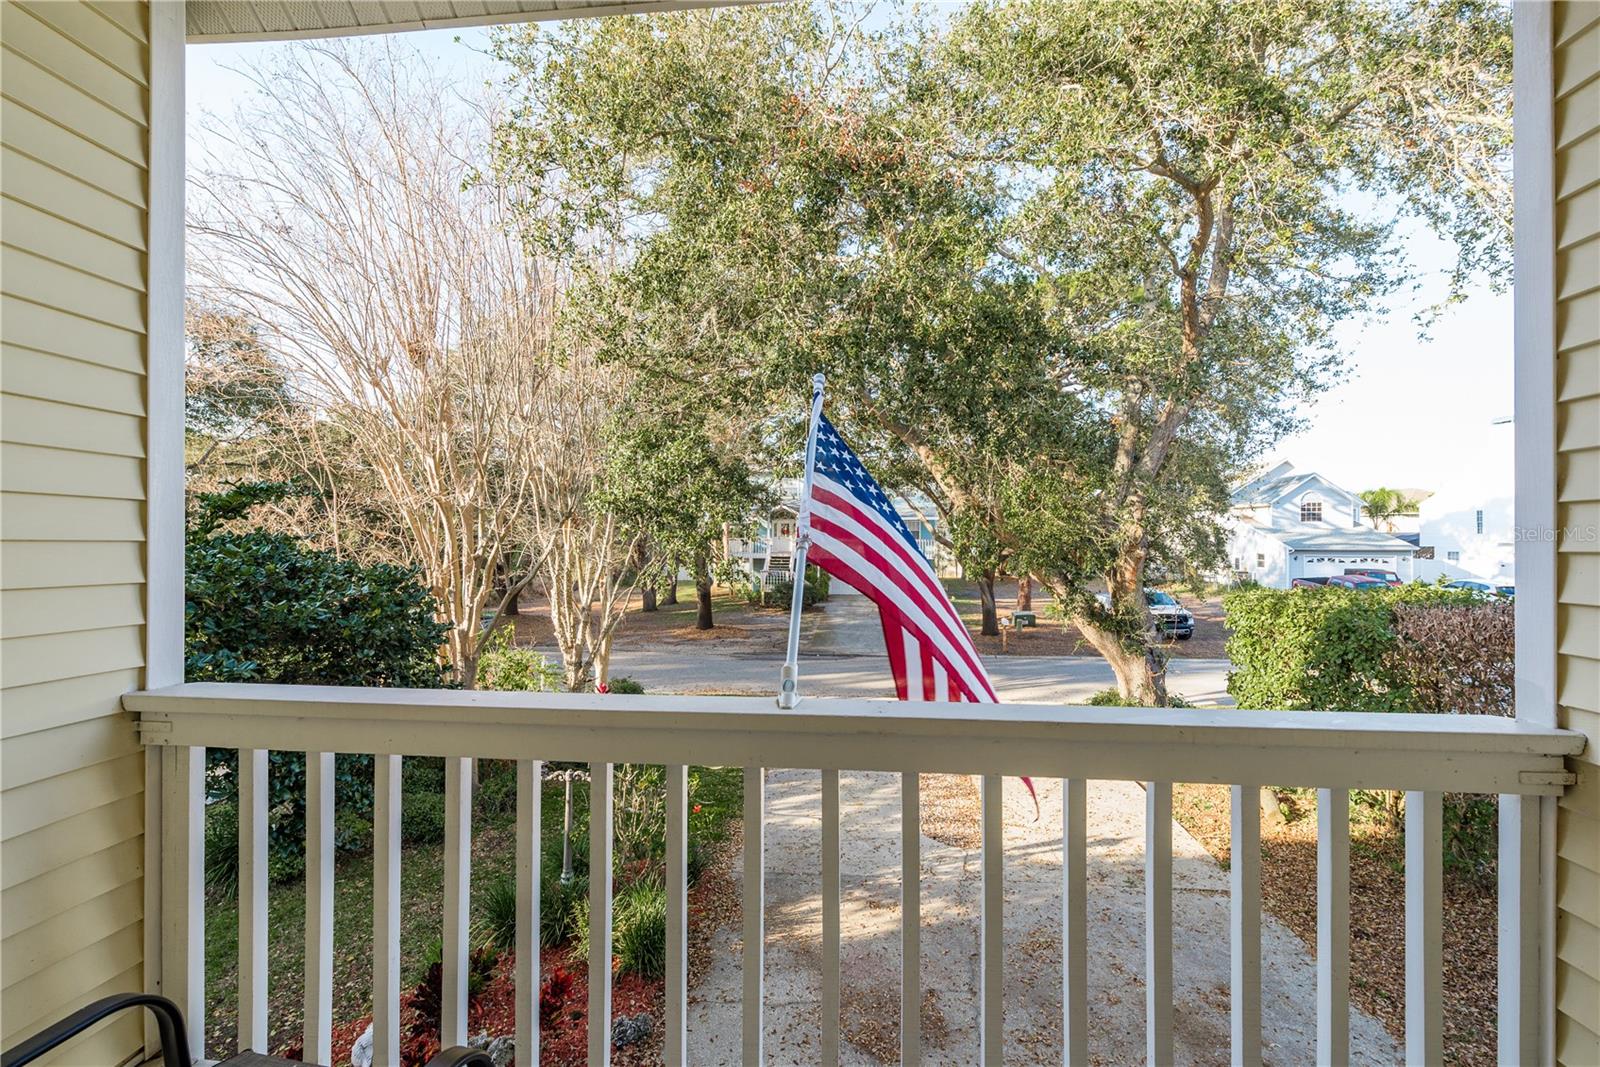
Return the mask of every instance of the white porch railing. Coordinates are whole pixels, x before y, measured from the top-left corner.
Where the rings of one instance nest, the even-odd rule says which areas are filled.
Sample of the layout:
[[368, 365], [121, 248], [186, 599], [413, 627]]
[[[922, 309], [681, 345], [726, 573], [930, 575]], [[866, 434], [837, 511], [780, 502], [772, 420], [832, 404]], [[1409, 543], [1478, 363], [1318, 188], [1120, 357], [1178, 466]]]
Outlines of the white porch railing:
[[[839, 1062], [839, 769], [900, 772], [903, 778], [903, 960], [919, 961], [919, 772], [983, 775], [980, 1043], [984, 1063], [1000, 1063], [1003, 1051], [1003, 851], [1000, 788], [1003, 775], [1063, 778], [1063, 1026], [1065, 1063], [1088, 1063], [1085, 781], [1108, 778], [1146, 782], [1146, 1061], [1173, 1062], [1171, 783], [1232, 784], [1231, 947], [1232, 1062], [1261, 1062], [1261, 889], [1257, 788], [1263, 784], [1318, 788], [1317, 1062], [1343, 1064], [1349, 1055], [1348, 789], [1406, 790], [1406, 1055], [1409, 1064], [1442, 1061], [1442, 792], [1500, 793], [1500, 1058], [1503, 1063], [1535, 1063], [1549, 991], [1541, 983], [1540, 798], [1558, 795], [1569, 781], [1562, 758], [1582, 750], [1582, 735], [1500, 719], [1416, 714], [1283, 713], [809, 700], [792, 712], [759, 699], [566, 695], [195, 684], [129, 695], [144, 744], [161, 747], [161, 991], [184, 1007], [197, 1060], [204, 1040], [203, 748], [240, 749], [240, 1044], [266, 1051], [266, 750], [307, 751], [305, 1055], [327, 1064], [332, 1032], [333, 754], [374, 753], [374, 1062], [398, 1062], [400, 756], [446, 756], [447, 807], [442, 1040], [446, 1046], [466, 1039], [470, 815], [466, 760], [478, 756], [518, 760], [516, 1063], [538, 1062], [539, 760], [591, 764], [591, 910], [589, 1063], [609, 1060], [612, 764], [666, 764], [668, 901], [665, 1058], [686, 1064], [688, 765], [744, 767], [743, 1062], [762, 1062], [764, 768], [822, 768], [823, 1060]], [[902, 974], [902, 1063], [919, 1063], [920, 974], [914, 965]]]

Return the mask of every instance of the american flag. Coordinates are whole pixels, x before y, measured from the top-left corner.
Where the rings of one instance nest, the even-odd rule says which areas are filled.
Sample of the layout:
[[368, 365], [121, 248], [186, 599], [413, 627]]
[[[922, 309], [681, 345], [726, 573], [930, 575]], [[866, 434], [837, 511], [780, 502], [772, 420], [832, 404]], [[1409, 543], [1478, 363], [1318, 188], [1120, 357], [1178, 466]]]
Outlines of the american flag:
[[901, 700], [998, 702], [991, 681], [963, 623], [929, 562], [887, 495], [825, 416], [819, 416], [810, 492], [802, 508], [804, 528], [810, 532], [806, 561], [857, 590], [877, 604], [898, 695]]

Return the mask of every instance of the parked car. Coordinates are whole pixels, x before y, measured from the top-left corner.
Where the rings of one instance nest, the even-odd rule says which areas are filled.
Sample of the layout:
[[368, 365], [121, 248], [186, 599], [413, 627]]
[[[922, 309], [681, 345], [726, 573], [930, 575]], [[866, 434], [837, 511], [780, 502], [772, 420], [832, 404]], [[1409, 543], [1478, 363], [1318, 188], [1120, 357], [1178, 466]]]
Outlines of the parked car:
[[1458, 579], [1445, 584], [1444, 588], [1451, 589], [1466, 590], [1487, 599], [1497, 598], [1514, 599], [1515, 593], [1514, 585], [1500, 585], [1490, 582], [1473, 579]]
[[1326, 585], [1361, 590], [1371, 590], [1389, 588], [1389, 583], [1381, 579], [1365, 575], [1351, 574], [1343, 574], [1329, 577]]
[[1403, 584], [1396, 571], [1379, 568], [1348, 568], [1344, 571], [1344, 575], [1364, 576], [1379, 580], [1390, 586], [1398, 586]]
[[1361, 574], [1345, 574], [1322, 577], [1305, 577], [1294, 579], [1291, 583], [1292, 588], [1318, 588], [1335, 587], [1362, 590], [1369, 590], [1387, 588], [1389, 583], [1381, 579]]
[[[1188, 640], [1194, 635], [1194, 616], [1168, 593], [1147, 587], [1144, 591], [1147, 604], [1151, 613], [1153, 628], [1158, 635], [1179, 640]], [[1109, 593], [1097, 593], [1096, 597], [1102, 607], [1109, 611], [1111, 607]]]

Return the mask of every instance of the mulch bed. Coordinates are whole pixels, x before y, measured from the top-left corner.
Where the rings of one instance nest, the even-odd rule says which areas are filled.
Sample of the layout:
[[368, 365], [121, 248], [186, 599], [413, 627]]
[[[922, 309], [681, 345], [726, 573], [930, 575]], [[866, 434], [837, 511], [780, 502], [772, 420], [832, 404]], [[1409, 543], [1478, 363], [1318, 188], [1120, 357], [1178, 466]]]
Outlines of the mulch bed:
[[[1376, 823], [1351, 822], [1350, 914], [1351, 932], [1351, 1000], [1379, 1020], [1396, 1040], [1403, 1042], [1405, 979], [1404, 938], [1404, 845], [1401, 833]], [[1451, 1064], [1484, 1065], [1496, 1063], [1497, 967], [1497, 896], [1495, 886], [1462, 877], [1447, 869], [1444, 880], [1444, 1053]], [[1285, 826], [1262, 828], [1262, 890], [1264, 907], [1288, 926], [1316, 954], [1316, 830], [1314, 794]], [[1231, 846], [1229, 787], [1220, 785], [1178, 785], [1174, 791], [1175, 818], [1225, 867], [1229, 862]]]
[[[540, 1063], [554, 1067], [580, 1067], [587, 1062], [588, 1020], [587, 962], [571, 944], [540, 953], [541, 993]], [[690, 930], [689, 979], [692, 988], [709, 967], [712, 932], [740, 921], [740, 896], [730, 872], [741, 854], [742, 838], [735, 823], [732, 836], [721, 844], [688, 896]], [[619, 1067], [642, 1067], [661, 1063], [664, 1028], [664, 981], [620, 974], [612, 981], [612, 1019], [645, 1014], [652, 1020], [649, 1036], [622, 1048], [613, 1046], [611, 1062]], [[497, 962], [493, 975], [469, 1005], [469, 1033], [498, 1036], [515, 1034], [514, 952], [505, 952]], [[333, 1063], [349, 1064], [352, 1046], [371, 1022], [371, 1015], [335, 1026], [333, 1037]], [[402, 1047], [407, 1045], [406, 1034], [417, 1025], [416, 990], [406, 990], [401, 995]], [[439, 1050], [436, 1025], [432, 1037], [405, 1058], [405, 1067], [418, 1067]], [[283, 1048], [277, 1054], [297, 1060], [299, 1048]]]

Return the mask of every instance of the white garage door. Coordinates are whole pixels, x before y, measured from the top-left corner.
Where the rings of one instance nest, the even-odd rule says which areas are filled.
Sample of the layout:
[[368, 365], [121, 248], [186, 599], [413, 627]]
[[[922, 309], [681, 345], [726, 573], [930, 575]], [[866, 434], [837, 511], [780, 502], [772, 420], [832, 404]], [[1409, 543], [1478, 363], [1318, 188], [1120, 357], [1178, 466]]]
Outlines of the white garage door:
[[1399, 571], [1399, 557], [1392, 555], [1326, 554], [1296, 553], [1297, 566], [1292, 569], [1292, 577], [1324, 577], [1343, 574], [1347, 569], [1366, 567]]

